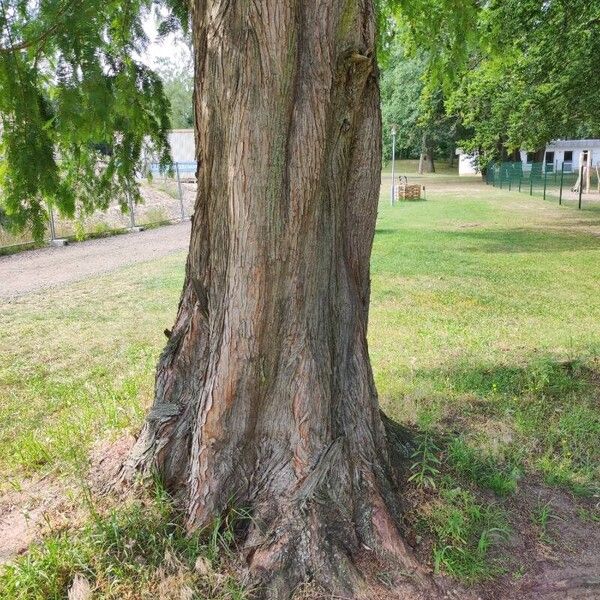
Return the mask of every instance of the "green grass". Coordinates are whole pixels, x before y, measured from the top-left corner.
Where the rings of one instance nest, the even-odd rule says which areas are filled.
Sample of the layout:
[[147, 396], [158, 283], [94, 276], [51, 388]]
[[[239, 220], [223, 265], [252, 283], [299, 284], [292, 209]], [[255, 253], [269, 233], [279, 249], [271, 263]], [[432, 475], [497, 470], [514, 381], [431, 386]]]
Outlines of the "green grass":
[[[484, 187], [474, 178], [464, 180], [450, 174], [419, 179], [427, 186], [427, 201], [389, 206], [385, 195], [390, 176], [384, 173], [382, 197], [372, 259], [372, 297], [369, 344], [381, 404], [391, 417], [422, 430], [411, 468], [412, 486], [428, 497], [417, 519], [433, 540], [433, 561], [437, 568], [469, 581], [491, 577], [503, 568], [490, 558], [489, 549], [506, 535], [511, 516], [501, 509], [503, 498], [517, 492], [522, 479], [533, 476], [581, 495], [597, 493], [600, 479], [600, 300], [596, 284], [600, 279], [600, 222], [593, 212], [579, 212], [520, 194]], [[0, 306], [0, 470], [4, 475], [0, 493], [30, 475], [51, 472], [60, 477], [82, 472], [90, 449], [98, 441], [137, 431], [152, 397], [154, 366], [165, 341], [162, 331], [172, 325], [182, 283], [185, 257], [182, 253]], [[60, 556], [71, 551], [65, 537], [29, 554], [37, 563], [27, 571], [13, 571], [9, 581], [24, 581], [38, 573], [62, 573], [71, 560], [95, 578], [114, 569], [111, 565], [90, 566], [89, 539], [104, 539], [93, 523], [73, 549], [84, 558]]]
[[229, 546], [234, 536], [235, 517], [215, 524], [211, 530], [188, 535], [181, 524], [182, 518], [174, 511], [172, 501], [157, 485], [153, 498], [132, 502], [101, 515], [93, 511], [89, 522], [76, 533], [66, 532], [55, 534], [29, 549], [27, 554], [0, 572], [0, 597], [16, 600], [63, 600], [76, 575], [83, 576], [89, 583], [95, 597], [111, 600], [170, 598], [203, 598], [207, 600], [241, 600], [247, 596], [232, 576], [223, 574], [223, 562], [227, 560]]
[[461, 437], [455, 437], [448, 446], [448, 461], [451, 466], [459, 474], [466, 477], [480, 486], [490, 490], [501, 496], [515, 492], [518, 480], [521, 475], [520, 460], [501, 462], [484, 450], [471, 446]]
[[534, 509], [531, 517], [533, 525], [538, 529], [539, 540], [547, 544], [551, 545], [555, 542], [549, 533], [549, 526], [551, 521], [558, 518], [554, 513], [550, 502], [545, 503], [539, 503]]
[[[431, 191], [431, 201], [401, 204], [392, 208], [382, 201], [372, 261], [373, 268], [370, 349], [381, 402], [389, 414], [399, 420], [417, 423], [420, 411], [433, 412], [442, 431], [455, 422], [465, 442], [487, 453], [490, 461], [515, 463], [515, 455], [523, 455], [525, 467], [543, 474], [550, 483], [563, 485], [585, 495], [597, 489], [599, 479], [600, 449], [594, 442], [600, 435], [600, 376], [600, 302], [596, 283], [600, 278], [599, 220], [594, 215], [561, 208], [526, 197], [469, 183], [463, 191]], [[471, 474], [481, 482], [482, 466], [475, 466]]]
[[432, 532], [436, 539], [433, 549], [433, 561], [436, 572], [442, 570], [466, 582], [473, 582], [491, 578], [504, 570], [503, 564], [497, 559], [491, 560], [488, 553], [493, 545], [507, 536], [509, 532], [506, 516], [502, 510], [493, 504], [481, 504], [470, 491], [459, 486], [450, 478], [443, 478], [440, 483], [439, 496], [421, 511], [421, 527]]
[[117, 272], [46, 293], [28, 297], [0, 307], [0, 328], [2, 335], [0, 350], [0, 470], [5, 476], [2, 483], [38, 472], [72, 473], [86, 463], [89, 449], [96, 441], [119, 435], [128, 430], [136, 431], [152, 398], [154, 368], [165, 339], [162, 331], [172, 323], [182, 282], [184, 255], [177, 254], [153, 263], [133, 266]]

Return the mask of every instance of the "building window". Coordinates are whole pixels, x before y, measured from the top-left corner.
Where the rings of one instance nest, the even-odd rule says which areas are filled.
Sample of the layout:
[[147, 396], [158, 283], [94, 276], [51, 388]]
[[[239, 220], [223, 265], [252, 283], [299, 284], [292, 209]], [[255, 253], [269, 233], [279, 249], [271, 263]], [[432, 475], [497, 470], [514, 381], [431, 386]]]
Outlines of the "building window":
[[563, 157], [564, 162], [572, 162], [573, 158], [573, 151], [565, 151], [564, 154], [564, 159]]
[[545, 157], [545, 163], [548, 164], [553, 164], [554, 162], [554, 158], [555, 154], [552, 150], [551, 152], [546, 152]]

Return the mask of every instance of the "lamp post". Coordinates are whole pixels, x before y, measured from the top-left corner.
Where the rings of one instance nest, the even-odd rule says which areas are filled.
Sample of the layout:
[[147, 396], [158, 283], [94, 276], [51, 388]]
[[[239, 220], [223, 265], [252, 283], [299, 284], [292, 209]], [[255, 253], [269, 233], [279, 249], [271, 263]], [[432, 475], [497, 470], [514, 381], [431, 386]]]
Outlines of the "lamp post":
[[395, 153], [396, 137], [397, 129], [395, 124], [391, 125], [392, 143], [392, 173], [391, 194], [391, 198], [390, 202], [393, 207], [395, 203]]

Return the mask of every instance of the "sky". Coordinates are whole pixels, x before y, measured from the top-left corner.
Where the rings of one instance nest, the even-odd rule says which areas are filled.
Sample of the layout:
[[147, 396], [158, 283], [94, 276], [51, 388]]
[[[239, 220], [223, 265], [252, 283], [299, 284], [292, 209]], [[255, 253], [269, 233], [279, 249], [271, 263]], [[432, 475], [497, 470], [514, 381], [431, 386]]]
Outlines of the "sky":
[[186, 62], [190, 55], [190, 47], [184, 40], [182, 34], [170, 34], [164, 38], [159, 39], [157, 28], [157, 20], [154, 14], [150, 14], [144, 19], [143, 26], [145, 31], [150, 41], [150, 43], [143, 55], [140, 56], [141, 60], [150, 67], [157, 68], [159, 60], [167, 58], [172, 60]]

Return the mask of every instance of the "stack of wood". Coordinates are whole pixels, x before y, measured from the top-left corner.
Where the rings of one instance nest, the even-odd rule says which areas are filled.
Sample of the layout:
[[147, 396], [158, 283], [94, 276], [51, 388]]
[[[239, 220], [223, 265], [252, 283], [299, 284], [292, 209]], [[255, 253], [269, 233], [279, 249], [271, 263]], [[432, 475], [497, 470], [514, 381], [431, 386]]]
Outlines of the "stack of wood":
[[395, 186], [395, 200], [413, 201], [421, 199], [421, 186], [413, 184], [409, 185], [408, 183], [402, 182], [399, 185]]

